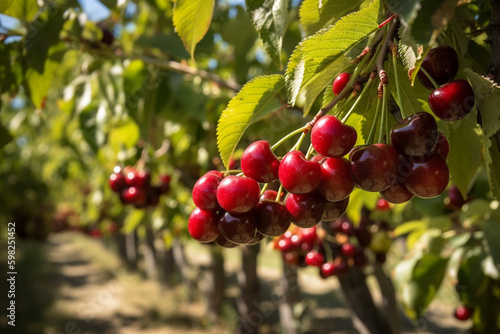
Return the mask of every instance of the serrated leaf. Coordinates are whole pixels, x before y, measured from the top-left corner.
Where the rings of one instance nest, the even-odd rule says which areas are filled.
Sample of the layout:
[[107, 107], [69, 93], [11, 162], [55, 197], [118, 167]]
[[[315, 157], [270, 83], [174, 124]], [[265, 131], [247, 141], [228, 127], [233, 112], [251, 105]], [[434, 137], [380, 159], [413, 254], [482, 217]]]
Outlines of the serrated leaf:
[[402, 20], [407, 24], [410, 25], [416, 17], [418, 12], [420, 8], [420, 0], [385, 0], [385, 4], [392, 13], [399, 15]]
[[270, 75], [257, 77], [245, 84], [238, 94], [230, 101], [227, 107], [223, 112], [219, 120], [217, 128], [217, 144], [221, 158], [226, 168], [230, 158], [234, 152], [244, 133], [250, 125], [252, 121], [263, 113], [269, 111], [271, 103], [275, 98], [284, 88], [284, 77], [281, 75]]
[[380, 8], [380, 1], [376, 0], [366, 8], [357, 12], [348, 15], [342, 18], [329, 28], [324, 29], [304, 40], [298, 45], [292, 54], [288, 63], [285, 77], [289, 104], [294, 106], [299, 91], [314, 81], [321, 72], [345, 53], [350, 48], [378, 28], [378, 20]]
[[[31, 22], [37, 13], [39, 9], [38, 5], [37, 0], [16, 0], [12, 2], [5, 11], [5, 14], [12, 16], [26, 22]], [[6, 0], [2, 0], [2, 2], [4, 1]]]
[[489, 79], [478, 74], [466, 67], [463, 72], [470, 82], [473, 88], [477, 106], [482, 118], [482, 126], [486, 136], [488, 137], [492, 136], [500, 130], [500, 87], [494, 82]]
[[180, 37], [191, 56], [194, 60], [194, 53], [196, 45], [200, 42], [207, 32], [209, 28], [212, 18], [215, 0], [177, 0], [173, 9], [173, 22], [176, 28], [176, 32]]
[[281, 69], [281, 52], [285, 30], [287, 22], [288, 10], [288, 0], [246, 0], [246, 4], [247, 10], [251, 17], [251, 20], [260, 38], [263, 42], [264, 46], [274, 63], [278, 65]]
[[418, 60], [422, 58], [422, 53], [423, 49], [421, 45], [417, 44], [413, 39], [411, 35], [411, 26], [401, 26], [398, 31], [398, 34], [400, 39], [398, 47], [398, 52], [401, 59], [407, 71], [407, 77], [411, 79], [411, 74], [415, 68]]
[[334, 23], [342, 17], [356, 10], [363, 1], [361, 0], [304, 0], [299, 9], [300, 22], [307, 35], [310, 35], [327, 26]]
[[496, 136], [490, 137], [483, 137], [484, 147], [484, 155], [488, 178], [488, 179], [493, 196], [498, 200], [500, 200], [500, 144]]
[[452, 181], [456, 184], [462, 195], [466, 198], [470, 183], [481, 165], [482, 157], [481, 151], [482, 144], [480, 134], [476, 122], [476, 116], [474, 111], [468, 116], [458, 121], [449, 123], [448, 128], [448, 139], [450, 143], [450, 152], [447, 160]]

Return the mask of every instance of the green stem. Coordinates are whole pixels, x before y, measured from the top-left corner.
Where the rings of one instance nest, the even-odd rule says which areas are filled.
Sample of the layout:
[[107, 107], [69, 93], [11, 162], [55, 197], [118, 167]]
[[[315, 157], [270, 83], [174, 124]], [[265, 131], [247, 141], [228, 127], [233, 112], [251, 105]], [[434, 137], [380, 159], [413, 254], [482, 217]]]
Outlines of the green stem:
[[378, 141], [380, 143], [385, 142], [384, 137], [387, 127], [387, 92], [386, 85], [383, 85], [383, 89], [382, 108], [382, 112], [380, 125], [380, 129]]
[[267, 189], [269, 185], [269, 183], [265, 183], [261, 190], [261, 194], [260, 192], [261, 196], [262, 196]]
[[403, 103], [402, 102], [401, 91], [399, 81], [397, 66], [396, 58], [393, 54], [392, 59], [394, 69], [396, 86], [397, 96], [399, 106], [401, 114], [403, 118], [403, 119], [407, 118], [407, 115], [404, 109]]
[[306, 159], [309, 159], [312, 154], [314, 150], [313, 146], [312, 145], [311, 143], [310, 145], [307, 152], [305, 156]]
[[372, 144], [375, 134], [375, 130], [378, 119], [380, 112], [380, 108], [381, 100], [383, 99], [378, 98], [377, 100], [377, 104], [375, 114], [371, 127], [366, 143], [368, 145]]
[[420, 67], [419, 71], [422, 71], [426, 76], [432, 84], [433, 85], [435, 89], [439, 88], [439, 86], [436, 82], [426, 70], [422, 67]]
[[302, 127], [288, 134], [272, 146], [271, 149], [273, 151], [278, 147], [284, 142], [290, 138], [302, 132], [306, 129], [306, 127]]
[[300, 150], [300, 148], [304, 139], [305, 139], [306, 133], [303, 132], [296, 144], [294, 145], [290, 151], [290, 152], [296, 150]]
[[370, 77], [366, 85], [363, 89], [361, 93], [355, 102], [347, 113], [340, 122], [345, 123], [353, 112], [355, 108], [370, 86], [374, 80]]
[[283, 186], [284, 185], [280, 184], [280, 187], [279, 187], [277, 196], [275, 201], [278, 202], [282, 201], [281, 200], [281, 195], [283, 191]]

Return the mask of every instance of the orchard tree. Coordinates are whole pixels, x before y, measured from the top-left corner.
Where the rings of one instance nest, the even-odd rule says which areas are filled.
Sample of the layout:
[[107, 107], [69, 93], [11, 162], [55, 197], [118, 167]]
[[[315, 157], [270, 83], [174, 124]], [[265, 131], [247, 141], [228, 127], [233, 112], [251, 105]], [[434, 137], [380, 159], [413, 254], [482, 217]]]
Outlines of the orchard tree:
[[[399, 302], [410, 319], [419, 320], [445, 280], [453, 282], [461, 304], [455, 315], [458, 320], [472, 319], [473, 333], [498, 333], [500, 274], [500, 215], [499, 211], [500, 185], [500, 5], [499, 1], [397, 0], [356, 1], [312, 0], [249, 0], [239, 3], [210, 0], [155, 0], [94, 2], [67, 0], [6, 0], [0, 6], [0, 88], [2, 108], [0, 130], [1, 164], [7, 189], [17, 189], [13, 200], [7, 190], [1, 192], [10, 210], [3, 213], [6, 221], [18, 216], [25, 196], [38, 206], [64, 203], [76, 209], [79, 225], [116, 221], [134, 242], [137, 230], [149, 247], [150, 277], [157, 275], [154, 235], [161, 235], [169, 247], [189, 234], [196, 240], [229, 248], [242, 245], [246, 266], [243, 271], [240, 332], [257, 332], [259, 325], [249, 317], [255, 312], [256, 258], [258, 243], [273, 236], [275, 247], [282, 251], [287, 273], [300, 263], [318, 267], [321, 277], [337, 276], [353, 315], [354, 326], [361, 333], [397, 333]], [[396, 254], [391, 276], [383, 265], [393, 237], [405, 241], [403, 256]], [[18, 175], [26, 175], [52, 189], [50, 198], [43, 198], [44, 186], [37, 187], [36, 196], [24, 194], [30, 186], [21, 182]], [[368, 275], [374, 275], [382, 291], [384, 308], [379, 310], [365, 281]], [[215, 267], [220, 268], [220, 248], [211, 245]], [[288, 304], [297, 298], [285, 292]], [[98, 13], [98, 19], [89, 19], [91, 13]], [[215, 274], [214, 287], [222, 279]], [[82, 190], [73, 197], [75, 187]]]

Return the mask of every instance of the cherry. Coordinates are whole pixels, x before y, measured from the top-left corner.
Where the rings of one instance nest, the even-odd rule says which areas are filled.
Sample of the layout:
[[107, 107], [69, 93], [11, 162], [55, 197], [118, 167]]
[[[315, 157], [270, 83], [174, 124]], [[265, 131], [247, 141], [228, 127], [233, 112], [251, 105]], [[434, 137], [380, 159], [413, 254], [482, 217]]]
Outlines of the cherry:
[[278, 193], [277, 191], [273, 190], [265, 190], [263, 194], [261, 195], [260, 199], [263, 200], [270, 200], [275, 201], [277, 197]]
[[306, 160], [303, 153], [299, 151], [293, 151], [286, 154], [283, 158], [279, 167], [279, 179], [285, 189], [290, 192], [296, 194], [302, 194], [311, 192], [319, 183], [321, 179], [321, 165], [317, 162], [310, 161]]
[[229, 240], [222, 234], [220, 234], [214, 241], [216, 244], [224, 248], [234, 248], [240, 245], [234, 243]]
[[300, 229], [300, 234], [302, 238], [302, 245], [306, 244], [312, 249], [318, 238], [316, 230], [316, 226], [312, 226], [314, 227]]
[[111, 174], [109, 178], [109, 185], [112, 190], [116, 192], [121, 192], [124, 188], [128, 187], [127, 186], [124, 175], [120, 172], [116, 172], [112, 174]]
[[254, 237], [251, 241], [246, 244], [248, 245], [253, 245], [257, 244], [264, 239], [265, 236], [257, 231], [257, 232]]
[[292, 242], [291, 238], [284, 237], [279, 240], [277, 244], [277, 249], [279, 249], [282, 253], [290, 251], [294, 249], [295, 247], [294, 243]]
[[325, 256], [317, 251], [312, 250], [307, 253], [305, 259], [306, 264], [310, 266], [315, 266], [320, 267], [324, 264], [325, 260]]
[[168, 174], [163, 174], [159, 176], [161, 192], [162, 194], [166, 194], [170, 190], [170, 186], [171, 176]]
[[160, 186], [150, 186], [145, 188], [146, 196], [146, 206], [150, 206], [153, 207], [159, 204], [161, 194], [163, 193], [162, 187]]
[[358, 187], [366, 191], [378, 192], [384, 190], [390, 186], [397, 175], [399, 164], [399, 155], [395, 148], [391, 145], [385, 144], [372, 144], [374, 145], [359, 146], [354, 148], [351, 152], [349, 157], [351, 162], [352, 177]]
[[311, 142], [315, 150], [320, 154], [326, 157], [340, 157], [345, 155], [352, 149], [356, 142], [357, 138], [356, 130], [352, 127], [343, 123], [335, 117], [330, 115], [326, 115], [319, 119], [313, 127], [311, 133]]
[[430, 95], [428, 101], [431, 109], [437, 117], [445, 121], [456, 121], [462, 119], [470, 113], [475, 103], [475, 98], [473, 90], [468, 81], [461, 79], [453, 81], [433, 91]]
[[225, 211], [236, 214], [248, 212], [257, 206], [260, 196], [260, 188], [257, 182], [252, 178], [236, 176], [228, 176], [221, 181], [216, 191], [217, 201], [219, 204]]
[[440, 132], [439, 135], [434, 151], [436, 153], [440, 154], [445, 160], [448, 158], [450, 147], [449, 141], [448, 140], [444, 134]]
[[366, 255], [363, 251], [358, 251], [353, 257], [354, 264], [359, 267], [363, 267], [368, 263], [368, 259]]
[[103, 27], [100, 27], [100, 29], [102, 33], [101, 41], [100, 42], [109, 46], [113, 43], [115, 38], [114, 37], [113, 33], [107, 28]]
[[324, 156], [317, 154], [319, 155], [315, 155], [311, 158], [309, 159], [312, 161], [321, 163], [325, 158]]
[[289, 194], [286, 200], [286, 207], [290, 214], [292, 218], [293, 223], [297, 226], [304, 228], [312, 227], [318, 223], [321, 219], [324, 211], [324, 203], [321, 197], [315, 193], [310, 193], [306, 194]]
[[283, 253], [283, 261], [289, 265], [294, 266], [298, 265], [299, 261], [299, 253], [296, 251], [291, 251]]
[[349, 197], [347, 197], [347, 198], [340, 201], [334, 202], [326, 202], [324, 203], [325, 209], [322, 218], [323, 221], [333, 221], [335, 220], [344, 214], [347, 208], [349, 201]]
[[398, 204], [408, 202], [412, 197], [413, 199], [413, 194], [407, 190], [406, 186], [401, 181], [396, 181], [388, 188], [380, 192], [382, 198], [391, 203]]
[[346, 199], [353, 190], [355, 185], [351, 175], [351, 166], [349, 161], [342, 157], [340, 158], [326, 158], [321, 165], [321, 180], [318, 186], [318, 191], [327, 201], [334, 202], [340, 201]]
[[220, 207], [217, 202], [217, 197], [216, 195], [217, 189], [222, 179], [219, 175], [213, 172], [209, 172], [202, 176], [196, 183], [193, 188], [192, 195], [193, 201], [195, 205], [201, 209], [206, 210], [215, 210]]
[[390, 205], [388, 201], [382, 198], [380, 198], [379, 200], [378, 198], [375, 209], [379, 211], [386, 211], [390, 210]]
[[356, 253], [357, 255], [357, 250], [355, 246], [353, 244], [349, 243], [345, 243], [341, 245], [340, 250], [341, 254], [346, 257], [353, 257]]
[[425, 155], [432, 151], [436, 145], [439, 133], [437, 123], [434, 117], [430, 113], [424, 112], [418, 112], [401, 121], [401, 122], [392, 128], [391, 133], [391, 140], [394, 147], [400, 154], [414, 156], [420, 156]]
[[334, 262], [325, 262], [327, 263], [323, 263], [320, 268], [320, 276], [324, 278], [329, 277], [335, 274], [335, 264], [332, 263]]
[[340, 228], [340, 232], [341, 232], [348, 236], [352, 236], [355, 235], [356, 231], [356, 230], [354, 226], [350, 221], [345, 220], [341, 223]]
[[351, 73], [343, 72], [338, 75], [334, 80], [332, 86], [333, 93], [336, 95], [340, 94], [340, 92], [344, 89], [351, 77]]
[[291, 223], [291, 218], [284, 204], [273, 201], [267, 200], [261, 200], [255, 209], [254, 213], [257, 225], [257, 230], [262, 234], [266, 236], [276, 237], [281, 235], [286, 232]]
[[250, 144], [245, 150], [241, 158], [241, 169], [246, 176], [254, 179], [258, 182], [265, 183], [272, 182], [278, 178], [279, 161], [272, 151], [270, 145], [267, 141], [261, 140]]
[[247, 244], [253, 240], [257, 232], [255, 220], [254, 216], [250, 213], [238, 214], [232, 214], [227, 212], [218, 220], [218, 228], [221, 233], [230, 241], [237, 244]]
[[201, 242], [206, 243], [214, 241], [218, 237], [220, 233], [217, 226], [217, 222], [218, 218], [215, 211], [206, 211], [199, 208], [195, 208], [191, 214], [188, 221], [188, 230], [191, 236], [195, 239]]
[[465, 200], [462, 195], [455, 183], [448, 188], [448, 195], [445, 199], [444, 201], [447, 208], [451, 210], [460, 210], [463, 205], [465, 204]]
[[465, 321], [469, 319], [472, 315], [472, 310], [464, 306], [459, 306], [455, 311], [454, 315], [458, 320]]
[[130, 187], [123, 190], [122, 189], [121, 195], [121, 199], [124, 204], [132, 204], [140, 206], [145, 204], [146, 202], [146, 192], [141, 188], [134, 187]]
[[125, 180], [126, 182], [129, 187], [137, 187], [141, 188], [150, 185], [151, 177], [149, 173], [150, 172], [144, 171], [131, 170], [125, 174]]
[[[431, 49], [425, 58], [421, 66], [434, 80], [439, 86], [453, 80], [458, 70], [459, 64], [457, 52], [450, 46], [446, 45], [441, 45], [432, 49]], [[421, 83], [426, 87], [433, 90], [435, 88], [431, 82], [423, 72], [424, 71], [418, 71], [418, 77]]]
[[364, 228], [363, 229], [361, 225], [356, 229], [355, 234], [355, 236], [358, 241], [359, 245], [363, 247], [370, 245], [372, 237], [372, 235], [368, 229]]
[[430, 198], [435, 197], [442, 193], [447, 187], [449, 180], [449, 169], [445, 159], [441, 155], [434, 153], [427, 157], [423, 157], [418, 159], [415, 158], [403, 164], [405, 179], [406, 188], [414, 195], [423, 198]]
[[380, 264], [384, 264], [386, 262], [387, 258], [386, 253], [375, 253], [375, 258], [376, 262]]

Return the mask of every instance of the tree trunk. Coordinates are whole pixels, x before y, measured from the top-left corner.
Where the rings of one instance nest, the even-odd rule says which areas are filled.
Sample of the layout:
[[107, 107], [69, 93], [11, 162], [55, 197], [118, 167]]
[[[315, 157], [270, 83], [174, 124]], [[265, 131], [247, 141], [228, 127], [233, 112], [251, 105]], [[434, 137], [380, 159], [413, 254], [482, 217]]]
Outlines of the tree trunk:
[[146, 223], [145, 227], [146, 233], [146, 243], [145, 248], [144, 257], [146, 268], [146, 272], [148, 279], [153, 280], [158, 280], [157, 259], [157, 254], [154, 243], [154, 238], [155, 240], [154, 234], [150, 225]]
[[173, 252], [173, 248], [171, 247], [164, 247], [163, 260], [163, 273], [164, 281], [165, 285], [169, 288], [173, 288], [175, 285], [176, 281], [176, 277], [175, 277], [177, 270], [175, 263]]
[[393, 284], [391, 279], [387, 275], [381, 265], [377, 263], [374, 266], [374, 275], [377, 280], [381, 292], [382, 298], [382, 309], [384, 314], [388, 321], [391, 328], [391, 333], [396, 334], [400, 333], [401, 329], [398, 304], [396, 298], [396, 292]]
[[126, 258], [126, 262], [129, 269], [136, 271], [137, 269], [137, 260], [138, 262], [137, 247], [138, 239], [136, 230], [133, 231], [125, 235]]
[[279, 313], [281, 329], [283, 333], [292, 334], [297, 334], [297, 322], [294, 316], [294, 305], [301, 300], [300, 288], [298, 283], [297, 268], [289, 265], [282, 261], [283, 275], [281, 279], [282, 293], [279, 303]]
[[237, 273], [237, 278], [240, 289], [240, 295], [237, 299], [237, 306], [239, 314], [238, 329], [238, 334], [254, 334], [258, 333], [258, 327], [264, 323], [264, 315], [258, 310], [259, 302], [259, 296], [260, 288], [257, 273], [257, 256], [261, 247], [258, 243], [257, 245], [245, 246], [242, 247], [242, 268]]
[[222, 305], [224, 301], [225, 278], [224, 267], [224, 259], [220, 248], [216, 247], [211, 247], [211, 258], [206, 281], [206, 289], [207, 305], [208, 309], [207, 312], [209, 319], [212, 324], [216, 323], [221, 315]]

